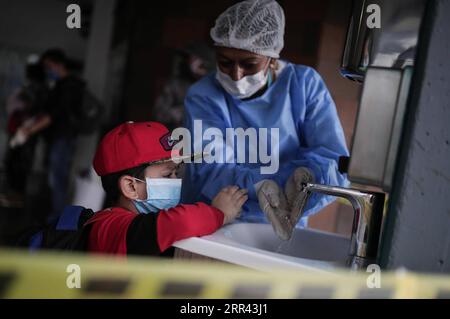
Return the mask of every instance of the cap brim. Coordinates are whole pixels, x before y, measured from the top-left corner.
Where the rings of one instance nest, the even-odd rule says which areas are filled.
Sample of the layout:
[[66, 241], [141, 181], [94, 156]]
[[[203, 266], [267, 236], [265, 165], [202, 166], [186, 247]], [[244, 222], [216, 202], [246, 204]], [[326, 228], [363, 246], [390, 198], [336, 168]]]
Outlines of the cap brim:
[[170, 158], [162, 159], [154, 162], [148, 163], [153, 165], [155, 164], [158, 164], [170, 162], [182, 162], [185, 160], [190, 159], [191, 161], [208, 156], [210, 154], [206, 152], [202, 152], [204, 153], [195, 153], [190, 155], [174, 156]]

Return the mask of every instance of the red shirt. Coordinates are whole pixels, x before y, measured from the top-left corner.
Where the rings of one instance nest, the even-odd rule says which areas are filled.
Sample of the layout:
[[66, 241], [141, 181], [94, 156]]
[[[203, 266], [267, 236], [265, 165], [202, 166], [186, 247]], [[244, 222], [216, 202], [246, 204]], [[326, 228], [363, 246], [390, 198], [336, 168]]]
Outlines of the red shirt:
[[219, 210], [203, 203], [198, 203], [193, 205], [179, 205], [168, 210], [162, 210], [158, 213], [138, 214], [122, 208], [111, 208], [96, 213], [87, 223], [91, 228], [89, 235], [88, 251], [94, 253], [104, 253], [120, 255], [135, 254], [158, 255], [168, 249], [175, 242], [186, 238], [204, 236], [214, 232], [223, 225], [224, 214]]

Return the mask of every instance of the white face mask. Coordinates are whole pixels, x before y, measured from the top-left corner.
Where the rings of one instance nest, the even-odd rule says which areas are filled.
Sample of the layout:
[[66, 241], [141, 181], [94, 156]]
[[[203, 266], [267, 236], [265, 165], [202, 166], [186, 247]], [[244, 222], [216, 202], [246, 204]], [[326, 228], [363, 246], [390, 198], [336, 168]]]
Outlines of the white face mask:
[[259, 72], [253, 75], [249, 75], [244, 77], [237, 81], [234, 81], [229, 75], [224, 73], [217, 66], [216, 78], [225, 90], [231, 95], [239, 99], [244, 99], [252, 96], [253, 95], [266, 85], [270, 71], [269, 69], [265, 75], [265, 68]]

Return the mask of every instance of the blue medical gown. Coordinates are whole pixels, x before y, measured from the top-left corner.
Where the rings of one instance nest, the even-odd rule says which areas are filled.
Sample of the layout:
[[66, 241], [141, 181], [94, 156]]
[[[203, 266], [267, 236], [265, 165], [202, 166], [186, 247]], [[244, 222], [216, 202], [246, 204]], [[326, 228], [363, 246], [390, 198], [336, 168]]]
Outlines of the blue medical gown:
[[[225, 146], [226, 128], [267, 128], [270, 137], [271, 128], [279, 128], [279, 171], [272, 175], [261, 174], [260, 165], [267, 166], [269, 164], [255, 163], [240, 164], [236, 163], [195, 163], [187, 164], [182, 193], [183, 202], [188, 203], [199, 201], [210, 203], [216, 194], [223, 188], [230, 185], [236, 185], [249, 190], [249, 199], [243, 208], [240, 220], [250, 222], [268, 222], [259, 206], [254, 185], [264, 179], [272, 179], [284, 188], [286, 181], [297, 167], [307, 167], [313, 171], [317, 183], [339, 186], [347, 186], [348, 182], [345, 176], [338, 172], [337, 162], [340, 156], [349, 156], [342, 127], [332, 98], [319, 74], [313, 68], [287, 63], [277, 78], [262, 96], [249, 100], [239, 100], [227, 93], [215, 78], [215, 73], [209, 74], [191, 87], [185, 100], [185, 127], [191, 131], [192, 145], [202, 137], [194, 134], [194, 120], [202, 120], [202, 133], [209, 128], [217, 128], [222, 132]], [[297, 226], [306, 226], [308, 216], [316, 212], [335, 199], [332, 197], [313, 193], [306, 205], [304, 217]], [[201, 145], [206, 146], [211, 140], [203, 140]]]

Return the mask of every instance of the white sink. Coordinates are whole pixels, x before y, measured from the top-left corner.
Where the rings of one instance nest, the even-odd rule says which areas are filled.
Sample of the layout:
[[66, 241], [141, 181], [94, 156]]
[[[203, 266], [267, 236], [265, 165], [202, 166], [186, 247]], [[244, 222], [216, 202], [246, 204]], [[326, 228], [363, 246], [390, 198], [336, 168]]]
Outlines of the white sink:
[[339, 267], [344, 267], [349, 249], [350, 239], [336, 234], [323, 232], [311, 229], [296, 229], [290, 241], [283, 241], [278, 238], [269, 224], [234, 223], [226, 226], [211, 235], [199, 238], [192, 238], [180, 241], [174, 244], [175, 247], [191, 253], [251, 268], [266, 271], [280, 267], [324, 271], [331, 271]]

